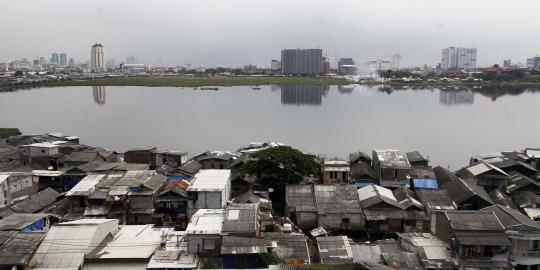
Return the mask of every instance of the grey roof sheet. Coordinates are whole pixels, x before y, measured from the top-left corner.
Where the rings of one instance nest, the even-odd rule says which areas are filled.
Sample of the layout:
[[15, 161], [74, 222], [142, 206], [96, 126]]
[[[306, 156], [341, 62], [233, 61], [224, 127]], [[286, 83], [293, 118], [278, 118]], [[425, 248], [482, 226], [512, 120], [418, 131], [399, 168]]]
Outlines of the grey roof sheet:
[[516, 209], [518, 209], [516, 205], [508, 195], [504, 193], [497, 189], [495, 189], [488, 193], [490, 197], [494, 203], [495, 204]]
[[56, 202], [56, 198], [61, 194], [51, 188], [47, 188], [37, 193], [32, 195], [26, 199], [22, 201], [11, 206], [10, 208], [17, 212], [24, 213], [34, 213]]
[[49, 216], [48, 214], [42, 214], [22, 213], [15, 213], [0, 220], [0, 231], [11, 230], [21, 230], [30, 225], [36, 222]]
[[439, 187], [445, 187], [447, 184], [458, 180], [458, 177], [454, 174], [448, 170], [442, 167], [438, 166], [433, 169], [438, 183]]
[[375, 173], [370, 165], [363, 162], [358, 162], [360, 163], [355, 163], [351, 165], [350, 172], [351, 178], [355, 180], [360, 179], [371, 179], [376, 180], [377, 178]]
[[320, 257], [321, 263], [327, 264], [332, 263], [347, 263], [353, 261], [353, 256], [351, 247], [348, 238], [345, 236], [330, 236], [328, 237], [320, 237], [316, 238]]
[[391, 265], [398, 264], [400, 268], [409, 269], [416, 269], [420, 267], [420, 263], [418, 259], [417, 254], [410, 252], [408, 252], [400, 248], [398, 244], [395, 240], [392, 239], [388, 240], [380, 240], [376, 242], [380, 247], [382, 256], [383, 256], [384, 260], [387, 265]]
[[10, 231], [8, 232], [0, 232], [0, 265], [25, 265], [29, 262], [31, 257], [34, 253], [45, 235], [45, 232], [27, 232], [29, 233], [19, 232]]
[[514, 192], [515, 190], [528, 186], [533, 186], [540, 189], [540, 183], [539, 183], [524, 175], [516, 171], [512, 171], [508, 173], [510, 178], [510, 182], [507, 184], [506, 189], [508, 193]]
[[362, 212], [359, 201], [356, 186], [352, 185], [314, 185], [315, 201], [316, 201], [317, 209], [319, 214], [327, 214], [331, 213], [342, 214], [361, 214]]
[[226, 208], [224, 216], [224, 220], [222, 230], [223, 233], [255, 233], [257, 229], [258, 225], [258, 217], [257, 213], [258, 211], [257, 204], [231, 204]]
[[455, 210], [453, 211], [446, 211], [445, 214], [450, 222], [451, 226], [454, 231], [474, 231], [478, 232], [485, 231], [494, 231], [503, 232], [504, 229], [501, 223], [497, 217], [493, 212], [485, 211], [469, 211], [461, 210], [457, 211]]
[[420, 202], [415, 193], [411, 190], [407, 188], [403, 187], [395, 190], [393, 190], [394, 197], [395, 197], [403, 209], [415, 208], [418, 209], [425, 209], [424, 205]]
[[498, 233], [494, 232], [455, 232], [455, 236], [461, 245], [475, 245], [498, 246], [511, 246], [510, 241], [507, 235], [503, 232]]
[[67, 156], [65, 161], [68, 162], [89, 162], [95, 159], [96, 159], [97, 153], [93, 152], [73, 152], [68, 155]]
[[180, 166], [171, 172], [171, 173], [178, 172], [186, 173], [191, 175], [195, 175], [202, 167], [202, 164], [195, 160], [190, 160]]
[[291, 259], [301, 259], [305, 261], [303, 262], [309, 263], [311, 262], [306, 237], [301, 234], [287, 234], [271, 232], [262, 234], [262, 237], [266, 239], [271, 242], [275, 242], [278, 246], [277, 254], [279, 258], [284, 260]]
[[224, 236], [221, 249], [221, 254], [260, 254], [269, 252], [267, 251], [268, 242], [266, 239], [262, 239], [242, 237], [228, 236]]
[[404, 168], [409, 168], [411, 167], [406, 155], [404, 152], [398, 150], [382, 149], [373, 150], [374, 156], [379, 160], [381, 167]]
[[422, 155], [419, 151], [413, 151], [411, 152], [407, 152], [406, 154], [407, 158], [410, 163], [418, 162], [429, 161], [429, 159], [428, 159]]
[[499, 205], [495, 205], [479, 210], [485, 212], [493, 212], [497, 217], [500, 221], [506, 230], [529, 231], [540, 231], [540, 224], [532, 220], [528, 217], [522, 213], [517, 210], [505, 207]]
[[540, 204], [540, 196], [528, 191], [523, 191], [525, 192], [517, 192], [513, 194], [511, 194], [511, 196], [517, 205], [522, 208], [525, 207], [529, 207], [536, 204]]
[[446, 189], [416, 189], [415, 192], [420, 200], [427, 209], [432, 210], [456, 209], [456, 206], [449, 193]]
[[286, 185], [286, 197], [287, 207], [295, 209], [295, 211], [311, 211], [315, 212], [317, 211], [315, 199], [315, 195], [313, 191], [313, 187], [310, 185]]
[[481, 199], [490, 204], [494, 204], [491, 198], [484, 188], [476, 184], [469, 180], [459, 179], [456, 181], [454, 181], [446, 185], [446, 188], [449, 192], [455, 202], [459, 204], [475, 196], [477, 196]]

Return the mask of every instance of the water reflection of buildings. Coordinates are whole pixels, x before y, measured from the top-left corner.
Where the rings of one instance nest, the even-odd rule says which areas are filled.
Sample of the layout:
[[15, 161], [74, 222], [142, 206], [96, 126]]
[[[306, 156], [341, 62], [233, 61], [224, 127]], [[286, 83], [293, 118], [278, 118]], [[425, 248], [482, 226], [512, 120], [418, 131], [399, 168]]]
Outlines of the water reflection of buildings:
[[101, 105], [105, 104], [106, 100], [106, 87], [104, 86], [93, 86], [93, 95], [95, 103]]
[[338, 85], [338, 92], [344, 94], [342, 93], [350, 94], [352, 93], [355, 87], [353, 86], [355, 85]]
[[451, 105], [470, 104], [474, 104], [474, 93], [470, 90], [440, 90], [439, 93], [439, 102], [440, 104]]
[[325, 91], [324, 86], [320, 85], [281, 85], [281, 103], [285, 105], [322, 105], [322, 97]]

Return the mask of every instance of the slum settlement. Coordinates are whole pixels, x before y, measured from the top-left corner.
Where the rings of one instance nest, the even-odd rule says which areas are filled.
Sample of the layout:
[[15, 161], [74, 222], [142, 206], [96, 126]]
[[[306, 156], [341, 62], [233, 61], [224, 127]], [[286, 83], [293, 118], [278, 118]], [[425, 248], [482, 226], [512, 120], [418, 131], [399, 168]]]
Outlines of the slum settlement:
[[188, 157], [188, 153], [152, 147], [137, 147], [122, 153], [80, 143], [79, 137], [54, 134], [18, 135], [0, 140], [0, 269], [308, 269], [314, 265], [320, 269], [339, 269], [346, 265], [354, 269], [540, 269], [540, 149], [526, 149], [464, 157], [468, 165], [455, 171], [431, 166], [428, 157], [417, 151], [406, 152], [390, 149], [376, 149], [369, 152], [354, 152], [345, 160], [328, 159], [321, 155], [303, 152], [276, 142], [252, 143], [235, 151], [209, 151]]

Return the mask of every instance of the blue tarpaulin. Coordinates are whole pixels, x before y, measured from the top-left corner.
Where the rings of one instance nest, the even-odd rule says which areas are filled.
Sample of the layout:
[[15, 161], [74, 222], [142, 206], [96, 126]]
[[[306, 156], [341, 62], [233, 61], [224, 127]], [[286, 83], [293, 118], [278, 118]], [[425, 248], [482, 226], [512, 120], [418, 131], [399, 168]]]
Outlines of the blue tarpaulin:
[[413, 185], [416, 189], [417, 188], [438, 189], [438, 184], [436, 180], [437, 179], [426, 179], [420, 178], [418, 179], [413, 179]]
[[357, 188], [361, 188], [369, 185], [373, 185], [376, 183], [370, 182], [355, 182], [355, 186], [356, 184]]
[[45, 221], [45, 219], [40, 219], [34, 223], [30, 225], [29, 225], [21, 230], [22, 232], [26, 232], [39, 231], [44, 229], [46, 224]]

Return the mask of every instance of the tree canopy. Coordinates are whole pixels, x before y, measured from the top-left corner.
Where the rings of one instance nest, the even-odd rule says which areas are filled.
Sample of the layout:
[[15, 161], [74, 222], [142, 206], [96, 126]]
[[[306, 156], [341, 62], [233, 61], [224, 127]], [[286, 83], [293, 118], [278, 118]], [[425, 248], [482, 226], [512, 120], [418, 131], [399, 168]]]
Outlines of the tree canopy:
[[280, 209], [284, 200], [285, 188], [286, 184], [298, 184], [306, 177], [312, 176], [317, 177], [319, 173], [319, 166], [312, 156], [305, 154], [298, 150], [287, 146], [280, 146], [259, 151], [253, 155], [253, 159], [246, 162], [241, 169], [241, 173], [257, 177], [256, 182], [266, 188], [271, 188], [275, 191], [271, 193], [273, 203], [276, 207], [276, 211]]

